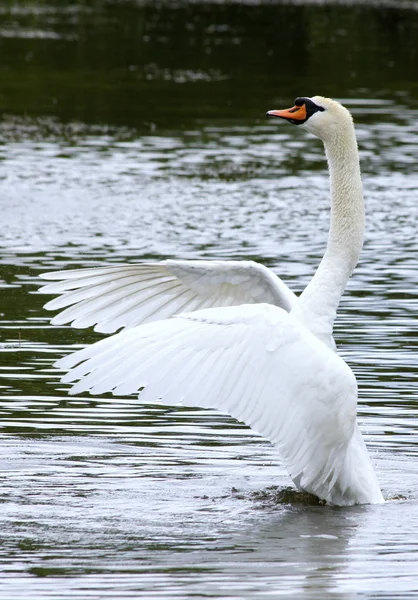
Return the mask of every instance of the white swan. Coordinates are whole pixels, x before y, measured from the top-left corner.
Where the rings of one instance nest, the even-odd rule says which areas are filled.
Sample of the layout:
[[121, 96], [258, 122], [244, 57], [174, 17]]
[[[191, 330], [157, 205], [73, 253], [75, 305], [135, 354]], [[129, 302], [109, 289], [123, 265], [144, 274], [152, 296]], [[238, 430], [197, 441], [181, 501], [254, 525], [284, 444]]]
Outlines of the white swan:
[[69, 371], [63, 378], [63, 382], [78, 381], [70, 390], [72, 394], [89, 391], [93, 394], [108, 392], [121, 395], [139, 392], [143, 400], [220, 409], [245, 422], [277, 446], [291, 477], [297, 486], [334, 505], [349, 505], [384, 501], [362, 437], [356, 422], [357, 387], [354, 375], [347, 365], [335, 352], [332, 330], [338, 304], [348, 279], [357, 262], [363, 241], [364, 212], [357, 144], [351, 115], [342, 105], [329, 99], [317, 96], [312, 98], [297, 98], [293, 108], [266, 113], [302, 126], [323, 140], [329, 166], [331, 189], [331, 224], [326, 252], [312, 280], [298, 299], [270, 269], [254, 262], [200, 261], [174, 261], [47, 273], [41, 277], [60, 281], [44, 286], [42, 293], [63, 295], [45, 305], [49, 309], [67, 308], [51, 321], [57, 324], [72, 322], [73, 327], [95, 326], [96, 331], [111, 333], [122, 327], [124, 331], [57, 361], [56, 366]]

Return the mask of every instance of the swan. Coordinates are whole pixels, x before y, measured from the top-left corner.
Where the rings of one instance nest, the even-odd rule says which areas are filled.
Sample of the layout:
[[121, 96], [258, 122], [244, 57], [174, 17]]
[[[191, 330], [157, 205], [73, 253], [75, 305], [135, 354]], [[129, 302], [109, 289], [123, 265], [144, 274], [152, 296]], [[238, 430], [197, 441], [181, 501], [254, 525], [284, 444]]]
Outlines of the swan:
[[40, 276], [53, 281], [40, 289], [42, 293], [60, 295], [45, 305], [49, 310], [65, 309], [52, 319], [53, 324], [71, 323], [76, 328], [95, 326], [96, 331], [106, 333], [122, 331], [56, 361], [55, 366], [66, 371], [62, 382], [74, 382], [69, 394], [83, 393], [124, 395], [139, 392], [142, 400], [218, 409], [244, 422], [275, 445], [295, 485], [332, 505], [344, 506], [385, 502], [357, 422], [357, 386], [355, 376], [347, 364], [337, 355], [332, 333], [338, 305], [347, 282], [358, 260], [364, 238], [364, 209], [358, 151], [353, 121], [350, 112], [338, 102], [320, 96], [296, 98], [294, 107], [286, 110], [271, 110], [266, 115], [286, 120], [309, 131], [323, 141], [329, 169], [331, 196], [330, 228], [325, 254], [308, 286], [298, 298], [269, 268], [251, 261], [166, 260], [154, 263], [120, 265], [46, 273]]

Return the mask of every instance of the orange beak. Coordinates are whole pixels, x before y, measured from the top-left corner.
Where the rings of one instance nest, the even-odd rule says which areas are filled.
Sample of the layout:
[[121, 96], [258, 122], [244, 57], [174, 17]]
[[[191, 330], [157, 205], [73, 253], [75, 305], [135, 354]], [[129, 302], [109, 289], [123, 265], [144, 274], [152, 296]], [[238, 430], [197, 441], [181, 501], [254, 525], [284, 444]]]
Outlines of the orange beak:
[[277, 117], [293, 121], [305, 121], [307, 117], [307, 112], [305, 104], [301, 106], [295, 106], [289, 109], [281, 110], [272, 110], [267, 112], [267, 116]]

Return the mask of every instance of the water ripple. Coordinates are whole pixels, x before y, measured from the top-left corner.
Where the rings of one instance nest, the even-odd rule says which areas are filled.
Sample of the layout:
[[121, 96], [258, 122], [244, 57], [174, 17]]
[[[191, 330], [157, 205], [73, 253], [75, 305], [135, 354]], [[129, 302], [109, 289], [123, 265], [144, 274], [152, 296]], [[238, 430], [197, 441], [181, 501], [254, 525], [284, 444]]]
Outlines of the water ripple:
[[0, 152], [3, 167], [2, 246], [0, 252], [2, 304], [0, 319], [0, 407], [3, 435], [1, 439], [2, 565], [6, 574], [0, 596], [27, 597], [28, 581], [32, 596], [54, 598], [130, 598], [135, 596], [184, 598], [201, 594], [232, 597], [265, 597], [277, 592], [315, 598], [319, 589], [348, 599], [359, 589], [369, 595], [383, 588], [387, 597], [409, 589], [416, 572], [418, 477], [415, 465], [418, 457], [418, 379], [416, 313], [418, 305], [416, 176], [411, 168], [418, 146], [413, 109], [400, 112], [396, 102], [375, 104], [374, 122], [362, 125], [363, 105], [356, 105], [368, 217], [365, 250], [341, 304], [335, 334], [339, 350], [355, 372], [360, 386], [359, 421], [374, 458], [387, 502], [384, 506], [345, 510], [301, 504], [285, 494], [290, 481], [272, 447], [241, 424], [218, 412], [144, 405], [135, 398], [69, 398], [52, 365], [57, 357], [100, 338], [92, 332], [51, 326], [42, 308], [45, 298], [36, 294], [39, 273], [45, 270], [167, 257], [255, 258], [274, 269], [298, 292], [307, 284], [323, 252], [328, 225], [328, 180], [321, 145], [303, 134], [267, 123], [235, 127], [206, 127], [177, 134], [139, 136], [127, 129], [105, 130], [75, 124], [63, 126], [54, 121], [5, 120], [2, 126]]

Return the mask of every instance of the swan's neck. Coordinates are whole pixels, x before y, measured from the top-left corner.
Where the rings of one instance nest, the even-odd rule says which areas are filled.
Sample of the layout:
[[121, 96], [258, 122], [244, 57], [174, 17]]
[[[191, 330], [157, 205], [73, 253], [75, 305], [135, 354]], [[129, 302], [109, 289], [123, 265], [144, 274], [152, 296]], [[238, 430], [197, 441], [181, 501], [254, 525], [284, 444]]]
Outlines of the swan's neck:
[[363, 243], [364, 233], [364, 206], [357, 144], [353, 124], [349, 121], [328, 140], [324, 142], [330, 176], [331, 198], [331, 212], [330, 227], [326, 252], [313, 278], [300, 297], [298, 302], [292, 312], [309, 329], [329, 345], [332, 339], [332, 331], [338, 305], [348, 280], [358, 260]]

